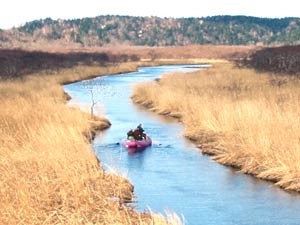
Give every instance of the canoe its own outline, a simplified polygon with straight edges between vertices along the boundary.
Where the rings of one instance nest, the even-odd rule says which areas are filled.
[[[152,143],[152,141],[150,137],[146,136],[146,139],[142,140],[127,140],[124,142],[124,146],[127,148],[144,148],[150,146]]]

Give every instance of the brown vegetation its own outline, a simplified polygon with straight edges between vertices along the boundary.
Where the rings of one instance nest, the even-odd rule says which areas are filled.
[[[222,58],[239,58],[240,54],[245,55],[250,48],[246,47],[195,46],[150,48],[146,47],[129,47],[124,46],[93,49],[48,49],[50,52],[38,51],[8,50],[4,49],[0,50],[0,99],[1,103],[0,120],[0,224],[166,224],[166,219],[160,216],[136,212],[122,203],[132,199],[133,186],[125,179],[114,175],[104,173],[89,146],[89,142],[97,129],[109,126],[109,122],[103,118],[96,122],[90,120],[90,115],[81,112],[66,106],[66,96],[59,85],[105,74],[111,74],[136,70],[138,65],[152,64],[196,62],[195,58],[217,59]],[[168,218],[170,224],[181,224],[180,220],[175,215]],[[124,63],[124,61],[134,61],[142,58],[142,63]]]
[[[58,52],[30,51],[21,50],[13,49],[0,49],[0,71],[1,77],[13,77],[31,73],[36,73],[45,70],[55,70],[63,68],[70,68],[81,65],[100,66],[106,65],[109,63],[113,64],[130,61],[137,61],[140,59],[135,55],[126,55],[121,53],[117,55],[109,52],[105,52],[101,51],[97,52],[72,52],[68,51],[62,52]]]
[[[261,71],[266,71],[278,73],[298,74],[300,74],[300,45],[295,46],[287,46],[268,48],[264,48],[257,51],[250,55],[248,59],[243,61],[243,64]]]
[[[256,48],[252,46],[238,46],[204,45],[187,45],[185,46],[180,46],[158,47],[131,46],[118,46],[118,48],[110,48],[111,51],[116,54],[121,52],[127,54],[132,54],[136,55],[140,58],[149,60],[174,59],[181,59],[185,60],[192,59],[221,59],[234,60],[246,57],[248,53]],[[101,49],[105,49],[104,47]]]
[[[287,76],[277,76],[265,73],[258,73],[249,69],[239,69],[228,63],[216,64],[210,69],[189,74],[181,74],[165,75],[161,80],[154,82],[137,86],[134,93],[133,100],[150,108],[158,113],[172,115],[181,119],[186,126],[185,135],[198,143],[199,147],[205,153],[213,155],[215,160],[223,164],[240,168],[242,172],[252,174],[260,178],[274,181],[278,185],[287,190],[293,190],[300,191],[300,136],[300,122],[299,118],[300,112],[300,80],[295,77]]]
[[[172,59],[178,60],[201,59],[218,59],[235,60],[246,57],[252,51],[257,48],[252,46],[238,46],[204,45],[187,45],[185,46],[178,46],[156,47],[134,46],[119,46],[116,48],[107,47],[115,54],[117,54],[121,52],[125,54],[132,54],[136,55],[143,60],[153,61],[157,60]],[[102,49],[106,49],[104,46],[101,50]]]
[[[11,77],[22,76],[31,73],[36,73],[47,70],[56,70],[66,68],[70,68],[82,65],[96,66],[113,65],[117,65],[123,62],[137,62],[141,59],[144,61],[168,61],[168,63],[177,63],[171,60],[180,60],[183,62],[199,59],[232,59],[236,60],[247,56],[249,51],[255,48],[252,47],[242,46],[223,46],[197,45],[185,46],[163,47],[151,47],[121,46],[111,46],[99,48],[85,48],[71,49],[65,48],[43,47],[43,51],[40,49],[23,50],[17,49],[0,49],[0,77],[11,78]]]
[[[121,177],[104,173],[90,148],[89,141],[85,136],[90,133],[90,127],[95,122],[90,120],[90,115],[83,113],[78,110],[67,107],[65,103],[63,91],[59,84],[103,74],[134,70],[137,65],[127,64],[122,64],[117,67],[78,67],[27,76],[18,79],[1,81],[0,86],[0,99],[1,103],[0,118],[0,224],[167,224],[166,220],[161,216],[135,212],[132,208],[126,206],[122,203],[131,199],[133,195],[133,187],[127,180]],[[104,127],[110,125],[103,119],[99,126]],[[170,223],[180,223],[175,217],[170,219]]]

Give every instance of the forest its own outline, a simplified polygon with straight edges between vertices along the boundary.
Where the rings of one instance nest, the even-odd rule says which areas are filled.
[[[79,46],[104,46],[110,44],[122,44],[146,46],[177,46],[195,44],[234,45],[267,45],[271,46],[299,44],[300,36],[300,18],[263,18],[244,16],[219,16],[192,18],[171,18],[149,17],[117,16],[112,16],[108,15],[89,18],[62,20],[63,19],[54,20],[50,18],[42,19],[29,22],[20,27],[0,31],[0,43],[1,47],[10,47],[15,45],[35,42],[46,43],[52,41],[58,41],[68,44],[76,44]]]

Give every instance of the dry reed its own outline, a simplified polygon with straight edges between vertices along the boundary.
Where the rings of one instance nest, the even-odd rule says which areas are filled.
[[[133,192],[133,187],[127,180],[121,177],[104,173],[90,147],[88,140],[84,136],[90,129],[90,116],[79,111],[66,106],[63,91],[59,84],[92,77],[96,75],[117,73],[123,71],[135,70],[136,65],[123,64],[116,67],[79,67],[67,70],[48,72],[44,74],[37,74],[14,80],[8,80],[0,82],[0,99],[1,103],[0,116],[0,224],[169,224],[167,220],[155,215],[135,212],[132,208],[124,206],[123,202],[132,198]],[[106,126],[107,122],[103,119],[102,126]]]
[[[161,80],[154,82],[137,86],[133,96],[134,101],[162,114],[169,114],[180,118],[186,126],[185,135],[198,143],[203,152],[213,155],[215,160],[223,164],[240,168],[242,172],[252,174],[260,178],[273,181],[284,189],[300,191],[300,89],[300,80],[296,77],[258,73],[252,70],[236,68],[231,63],[220,63],[207,70],[188,74],[165,75]]]

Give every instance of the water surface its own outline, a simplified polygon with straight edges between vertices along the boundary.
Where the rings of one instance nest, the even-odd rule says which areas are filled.
[[[177,71],[186,72],[196,70],[190,66],[178,65],[175,66],[143,67],[137,72],[96,78],[92,80],[95,98],[100,100],[107,118],[111,121],[112,125],[108,130],[96,137],[93,144],[94,150],[101,161],[104,169],[112,168],[118,172],[126,175],[135,187],[135,205],[137,209],[143,211],[149,208],[153,211],[163,213],[167,210],[175,212],[184,218],[186,224],[193,225],[203,224],[208,225],[231,224],[300,225],[300,195],[290,194],[276,187],[271,183],[259,180],[250,176],[242,174],[212,161],[209,157],[202,155],[194,145],[182,137],[184,127],[178,122],[147,111],[131,103],[132,85],[139,82],[149,81],[159,77],[164,73]],[[141,152],[131,154],[119,144],[125,137],[128,129],[136,127],[141,122],[145,130],[153,140],[153,146]],[[72,97],[70,104],[76,104],[85,109],[90,105],[91,99],[88,86],[85,81],[63,86]]]

